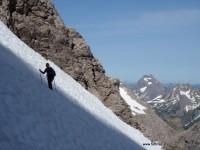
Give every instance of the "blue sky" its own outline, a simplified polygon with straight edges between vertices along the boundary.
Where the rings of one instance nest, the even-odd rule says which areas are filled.
[[[99,1],[89,0],[75,0],[71,1],[53,0],[52,1],[60,14],[67,27],[75,28],[85,39],[95,57],[99,60],[105,69],[107,75],[116,77],[123,81],[137,82],[143,75],[149,74],[153,74],[157,79],[163,83],[167,83],[171,82],[178,83],[200,83],[200,0],[127,0],[123,1],[119,0],[103,0]]]

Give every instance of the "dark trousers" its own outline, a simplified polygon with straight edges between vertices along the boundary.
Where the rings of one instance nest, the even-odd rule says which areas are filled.
[[[52,82],[54,78],[55,77],[49,77],[47,78],[48,82],[48,85],[49,89],[53,90],[51,89],[53,89],[52,86]]]

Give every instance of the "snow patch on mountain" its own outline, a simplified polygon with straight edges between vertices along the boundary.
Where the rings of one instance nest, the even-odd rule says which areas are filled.
[[[125,90],[126,89],[124,89],[120,87],[120,93],[122,97],[127,103],[130,107],[132,111],[132,114],[135,115],[137,114],[135,113],[140,114],[146,114],[144,110],[147,109],[147,108],[138,103],[138,102],[130,97]]]
[[[165,99],[161,98],[164,96],[160,95],[158,96],[152,100],[148,101],[147,103],[151,104],[152,106],[153,104],[154,109],[156,107],[157,108],[162,107],[164,102],[165,102]]]
[[[149,86],[150,84],[151,86],[152,82],[148,80],[152,80],[152,78],[144,78],[144,82],[145,80]]]
[[[192,91],[188,90],[190,91],[180,91],[181,96],[182,95],[186,95],[185,96],[192,101],[195,101],[195,97],[192,97],[191,93],[190,92]]]
[[[155,98],[152,100],[157,100],[162,98],[162,95],[160,95]]]
[[[186,112],[187,112],[191,110],[198,109],[196,108],[200,107],[200,103],[192,105],[187,105],[185,108]]]
[[[140,89],[141,93],[144,93],[147,88],[148,87],[144,87]]]

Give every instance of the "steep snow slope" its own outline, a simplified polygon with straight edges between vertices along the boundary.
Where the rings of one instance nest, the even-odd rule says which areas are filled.
[[[143,146],[144,143],[151,143],[148,139],[143,136],[141,132],[127,125],[119,119],[95,97],[87,91],[69,76],[62,71],[56,66],[53,63],[49,62],[51,66],[55,69],[57,75],[55,81],[56,81],[57,91],[52,91],[47,88],[48,87],[44,76],[41,83],[41,81],[38,69],[44,69],[44,66],[47,61],[40,55],[32,50],[21,41],[0,22],[0,80],[1,78],[0,87],[0,149],[9,150],[35,150],[39,149],[48,150],[59,150],[68,149],[72,150],[83,149],[91,150],[98,149],[111,149],[120,150],[124,149],[128,150],[137,149],[143,149],[142,147],[149,149],[160,149],[160,146]]]

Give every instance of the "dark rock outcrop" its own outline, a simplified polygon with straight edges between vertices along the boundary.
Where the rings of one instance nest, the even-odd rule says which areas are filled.
[[[36,51],[59,66],[61,69],[70,75],[84,87],[93,94],[95,95],[108,107],[118,116],[124,121],[129,124],[132,124],[132,115],[129,108],[121,97],[119,93],[119,81],[110,78],[105,75],[105,70],[96,58],[92,55],[90,48],[86,43],[82,36],[74,29],[65,27],[65,26],[58,13],[54,7],[50,0],[0,0],[0,18],[19,38]]]

